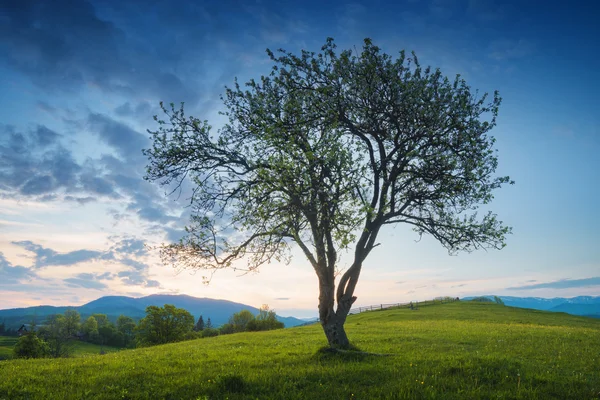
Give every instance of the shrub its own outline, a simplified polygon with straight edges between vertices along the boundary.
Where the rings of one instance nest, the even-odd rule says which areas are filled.
[[[214,328],[207,328],[205,327],[201,332],[201,337],[211,337],[218,336],[219,334],[219,330]]]
[[[50,351],[48,345],[45,341],[38,337],[35,332],[31,332],[19,338],[13,349],[13,351],[15,358],[42,358],[48,356]]]

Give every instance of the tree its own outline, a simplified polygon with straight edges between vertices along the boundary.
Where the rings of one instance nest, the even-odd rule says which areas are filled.
[[[258,314],[254,320],[250,321],[247,325],[246,329],[249,331],[264,331],[269,330],[280,329],[284,328],[284,324],[277,320],[276,314],[274,310],[269,309],[268,305],[264,304],[260,309]]]
[[[48,318],[44,327],[39,329],[39,334],[48,345],[49,351],[49,355],[56,358],[61,357],[66,357],[70,356],[73,350],[72,337],[70,334],[68,322],[64,315],[60,314],[57,315],[53,315]]]
[[[194,331],[201,331],[205,328],[205,324],[202,316],[201,314],[194,328]]]
[[[135,322],[131,317],[120,315],[117,319],[117,323],[116,325],[118,332],[122,335],[123,341],[122,345],[125,347],[129,347],[134,344],[135,330],[136,326]]]
[[[98,327],[99,328],[101,328],[109,324],[110,322],[106,314],[92,314],[92,316],[96,319]]]
[[[190,198],[193,212],[183,240],[160,246],[161,260],[178,268],[214,270],[229,268],[257,271],[261,265],[273,261],[289,261],[292,244],[300,248],[317,274],[319,289],[319,317],[330,347],[350,346],[343,325],[354,301],[359,275],[367,257],[378,244],[377,238],[385,226],[406,223],[420,236],[430,234],[452,253],[483,248],[503,249],[509,229],[490,212],[478,217],[476,210],[493,199],[493,191],[510,182],[509,177],[496,177],[497,159],[493,137],[487,133],[494,127],[501,100],[496,91],[489,102],[486,94],[479,98],[459,75],[452,82],[437,69],[423,68],[414,54],[408,58],[403,51],[394,60],[366,38],[360,55],[347,50],[337,54],[333,39],[329,39],[319,53],[304,51],[298,56],[281,49],[279,56],[267,50],[274,65],[269,76],[227,89],[223,99],[229,121],[214,135],[208,122],[184,114],[184,107],[160,105],[169,121],[155,118],[160,128],[150,132],[153,147],[143,150],[149,161],[145,179],[160,182],[175,193],[189,176],[194,189]],[[348,251],[353,260],[342,274],[337,267],[341,250]],[[240,259],[247,260],[247,268],[240,268]]]
[[[205,329],[212,329],[213,327],[210,317],[209,317],[206,322]]]
[[[98,329],[98,322],[94,316],[89,316],[84,322],[81,327],[84,337],[87,341],[96,342],[98,339],[99,334]]]
[[[65,320],[65,328],[66,334],[70,337],[76,337],[79,332],[80,328],[80,324],[81,318],[79,313],[75,310],[66,310],[64,314]]]
[[[164,307],[150,306],[146,307],[146,317],[142,318],[136,328],[136,338],[140,345],[154,345],[174,342],[183,340],[186,334],[192,331],[194,326],[194,318],[187,310],[178,308],[173,305],[165,304]]]
[[[246,331],[247,326],[249,322],[253,321],[256,317],[248,310],[241,310],[241,311],[232,315],[229,320],[228,323],[232,325],[234,332],[242,332]]]

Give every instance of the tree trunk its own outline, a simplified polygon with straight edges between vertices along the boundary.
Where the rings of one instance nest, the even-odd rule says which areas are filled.
[[[325,321],[321,321],[322,326],[330,347],[333,348],[338,348],[345,349],[349,348],[350,344],[344,328],[345,318],[340,318],[336,315],[334,315]]]

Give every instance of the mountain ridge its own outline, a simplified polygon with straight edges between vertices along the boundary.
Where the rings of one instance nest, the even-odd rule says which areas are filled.
[[[29,323],[33,319],[39,319],[38,324],[43,322],[50,315],[63,313],[70,308],[79,312],[83,319],[95,313],[106,314],[112,321],[122,314],[138,320],[144,317],[146,306],[162,306],[166,304],[172,304],[179,308],[183,308],[189,311],[197,320],[201,314],[206,322],[209,317],[214,327],[227,323],[231,315],[244,309],[248,310],[254,314],[258,314],[259,309],[248,305],[223,299],[199,298],[187,295],[155,294],[137,298],[125,296],[104,296],[79,306],[58,306],[44,305],[21,308],[0,309],[0,321],[4,321],[8,327],[17,328],[23,323]],[[287,317],[277,315],[279,321],[284,323],[285,327],[303,325],[306,321],[291,316]]]
[[[553,298],[529,297],[503,296],[498,296],[503,301],[506,306],[556,312],[564,312],[573,315],[583,316],[595,318],[600,318],[600,296],[578,296],[570,298],[557,297]],[[491,295],[475,296],[464,297],[463,300],[471,300],[477,297],[485,297],[493,300],[495,296]]]

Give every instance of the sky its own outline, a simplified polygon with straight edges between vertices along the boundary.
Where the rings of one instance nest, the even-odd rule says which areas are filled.
[[[497,190],[491,209],[513,230],[504,249],[451,256],[431,237],[418,238],[409,227],[400,225],[382,230],[379,245],[365,262],[357,289],[355,306],[423,300],[441,296],[493,295],[551,297],[600,295],[600,109],[596,97],[600,90],[600,26],[597,22],[600,6],[591,1],[410,0],[357,2],[221,1],[217,2],[140,0],[0,0],[0,309],[38,305],[80,305],[105,295],[142,296],[165,293],[224,299],[256,306],[267,304],[281,315],[315,316],[318,302],[317,278],[308,262],[298,250],[289,265],[274,263],[261,267],[259,273],[242,276],[232,271],[218,271],[209,285],[202,284],[202,272],[178,271],[161,264],[156,252],[145,247],[179,240],[191,213],[183,198],[166,197],[164,189],[143,179],[147,162],[141,151],[151,145],[147,129],[158,129],[152,115],[160,115],[159,102],[186,102],[186,113],[210,122],[216,128],[223,124],[221,95],[237,76],[241,83],[270,73],[271,64],[265,49],[317,50],[332,36],[340,49],[360,48],[365,37],[394,57],[400,50],[415,51],[422,64],[437,67],[451,79],[459,73],[471,87],[485,93],[499,90],[503,100],[494,135],[499,159],[498,175],[509,175],[517,184]],[[349,255],[342,255],[340,268],[348,267]]]

